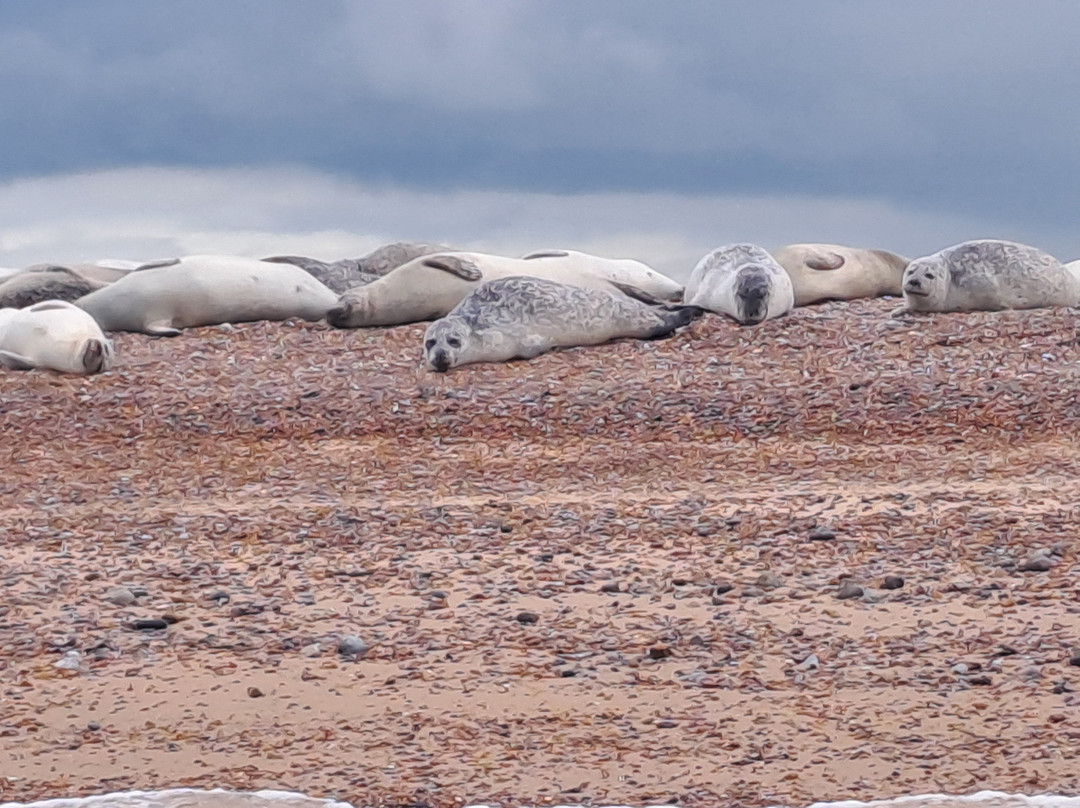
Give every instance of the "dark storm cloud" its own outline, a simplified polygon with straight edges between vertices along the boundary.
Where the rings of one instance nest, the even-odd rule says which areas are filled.
[[[1018,4],[987,0],[886,3],[846,2],[555,2],[399,2],[127,0],[0,4],[0,174],[8,177],[143,164],[218,166],[305,165],[363,180],[443,189],[457,187],[573,192],[606,190],[881,197],[921,209],[1003,215],[1023,221],[1070,223],[1080,203],[1080,87],[1080,51],[1074,44],[1080,5],[1046,0]]]

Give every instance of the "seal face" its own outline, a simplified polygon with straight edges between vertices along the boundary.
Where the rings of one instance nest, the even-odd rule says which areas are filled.
[[[794,306],[794,294],[791,281],[785,270],[763,248],[747,243],[737,243],[717,248],[701,259],[692,272],[684,293],[684,302],[718,313],[726,314],[741,324],[749,325],[782,316]]]
[[[88,375],[103,372],[111,367],[113,359],[113,347],[91,315],[65,301],[52,300],[40,302],[23,309],[0,309],[0,365],[15,370],[43,368],[61,372]]]
[[[788,245],[771,252],[773,256],[787,272],[793,285],[796,307],[828,300],[847,300],[902,295],[902,276],[910,259],[885,250],[852,247],[826,243],[801,243]]]
[[[911,311],[931,312],[1024,309],[1058,306],[1075,306],[1080,304],[1080,279],[1054,257],[1032,246],[1001,240],[984,239],[964,242],[911,262],[903,275],[903,291],[906,308]]]
[[[513,276],[485,282],[463,299],[448,315],[429,326],[424,337],[424,359],[428,368],[439,373],[467,363],[507,361],[516,358],[532,358],[553,348],[594,345],[620,338],[655,339],[667,335],[701,314],[698,307],[665,304],[632,287],[611,285],[608,289],[587,289],[535,277]]]

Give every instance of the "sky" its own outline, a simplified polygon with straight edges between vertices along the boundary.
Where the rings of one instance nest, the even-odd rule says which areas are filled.
[[[724,243],[749,240],[769,247],[800,241],[836,242],[923,255],[969,238],[1002,237],[1036,244],[1068,261],[1080,257],[1080,8],[1073,0],[944,0],[871,3],[864,0],[688,0],[666,3],[633,0],[73,0],[5,0],[0,6],[0,266],[109,257],[139,260],[203,252],[354,257],[390,240],[423,240],[511,254],[560,246],[642,259],[684,278],[699,256]]]

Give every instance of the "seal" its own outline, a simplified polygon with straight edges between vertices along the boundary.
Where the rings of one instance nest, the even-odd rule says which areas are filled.
[[[41,302],[22,309],[0,308],[0,366],[16,370],[43,368],[66,373],[89,375],[107,371],[113,362],[113,347],[92,316],[66,301],[51,300]]]
[[[746,242],[719,247],[703,257],[693,269],[684,293],[684,302],[718,313],[726,314],[741,324],[755,324],[782,316],[794,307],[794,295],[791,281],[786,272],[764,248]]]
[[[135,270],[119,280],[78,300],[76,305],[91,314],[105,331],[133,331],[159,336],[176,336],[185,328],[262,320],[283,320],[294,317],[312,321],[322,319],[338,298],[332,291],[298,267],[236,256],[196,255],[148,265]]]
[[[343,328],[390,326],[435,319],[444,316],[483,282],[511,276],[538,277],[583,288],[611,290],[611,281],[630,284],[624,277],[635,273],[622,271],[609,273],[619,277],[606,278],[561,259],[545,260],[521,259],[475,252],[452,252],[423,256],[405,264],[373,283],[350,290],[341,296],[337,305],[326,314],[330,325]]]
[[[787,271],[793,285],[796,307],[829,300],[847,300],[901,295],[903,273],[910,259],[898,254],[878,249],[858,248],[826,243],[801,243],[786,246],[772,251],[773,258]]]
[[[523,260],[532,261],[560,261],[580,272],[589,272],[612,281],[633,286],[661,300],[676,302],[680,301],[683,293],[683,286],[644,263],[635,259],[619,258],[613,259],[573,250],[547,249],[531,252],[523,256]]]
[[[647,294],[623,284],[612,284],[608,289],[588,289],[535,277],[513,276],[484,282],[462,300],[448,315],[428,326],[424,340],[424,360],[429,368],[438,372],[469,363],[508,361],[515,358],[532,358],[552,349],[599,344],[622,338],[656,339],[670,334],[703,313],[699,307],[664,304]]]
[[[11,308],[20,309],[48,300],[72,301],[106,286],[107,282],[89,277],[71,268],[57,265],[37,265],[25,269],[0,283],[0,308]]]
[[[906,310],[914,312],[986,311],[1080,305],[1080,280],[1056,258],[1032,246],[1002,240],[985,239],[964,242],[910,262],[903,276],[903,291]]]
[[[1080,281],[1080,260],[1067,263],[1065,266],[1071,273],[1075,277]]]
[[[406,242],[396,242],[381,247],[359,259],[343,259],[332,262],[324,262],[313,258],[301,256],[274,256],[261,259],[269,262],[293,264],[303,269],[339,295],[351,288],[373,282],[398,267],[416,258],[440,252],[453,251],[450,247],[435,244]]]

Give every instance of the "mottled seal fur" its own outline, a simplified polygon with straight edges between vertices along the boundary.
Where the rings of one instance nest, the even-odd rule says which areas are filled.
[[[614,264],[597,270],[597,263],[580,261],[570,256],[547,259],[521,259],[475,252],[448,252],[425,256],[412,260],[373,283],[352,289],[342,295],[337,305],[326,314],[330,325],[343,328],[389,326],[435,319],[444,316],[482,282],[510,276],[538,277],[585,288],[611,290],[611,281],[631,285],[654,297],[664,297],[667,283],[657,282],[637,267]]]
[[[48,300],[72,301],[106,286],[107,282],[93,279],[69,268],[57,265],[44,265],[28,268],[0,283],[0,308],[12,308],[21,309]]]
[[[753,244],[741,243],[722,246],[710,252],[699,261],[692,272],[684,293],[684,302],[718,313],[726,314],[742,324],[754,324],[779,317],[791,310],[794,304],[794,295],[791,281],[786,272],[766,250]]]
[[[0,365],[10,369],[45,368],[60,372],[87,375],[103,372],[111,366],[113,358],[113,345],[105,336],[93,317],[66,301],[51,300],[37,303],[22,309],[0,308]]]
[[[669,334],[701,314],[701,308],[654,303],[655,299],[628,286],[614,283],[610,290],[582,288],[536,277],[512,276],[483,283],[462,300],[448,315],[429,326],[424,338],[424,360],[429,369],[441,372],[464,364],[482,362],[501,362],[516,358],[532,358],[553,348],[594,345],[621,338],[655,339]]]
[[[312,258],[300,256],[274,256],[263,259],[270,262],[287,263],[299,266],[339,295],[352,288],[373,282],[398,267],[418,257],[453,250],[445,245],[407,242],[397,242],[380,247],[362,258],[325,262]]]
[[[334,293],[306,272],[296,266],[267,262],[245,257],[205,255],[184,257],[170,264],[138,269],[117,281],[78,300],[77,305],[92,315],[105,331],[132,331],[161,336],[175,336],[184,328],[239,322],[296,318],[313,321],[321,319],[338,298]]]
[[[792,282],[796,307],[828,300],[848,300],[886,296],[900,296],[902,292],[902,275],[910,259],[885,250],[860,248],[824,243],[791,244],[773,251],[772,255],[787,272]]]
[[[1003,240],[984,239],[964,242],[910,262],[903,276],[903,290],[906,310],[915,312],[992,311],[1011,309],[1028,309],[1058,306],[1077,306],[1080,302],[1080,280],[1056,258],[1034,247]]]

